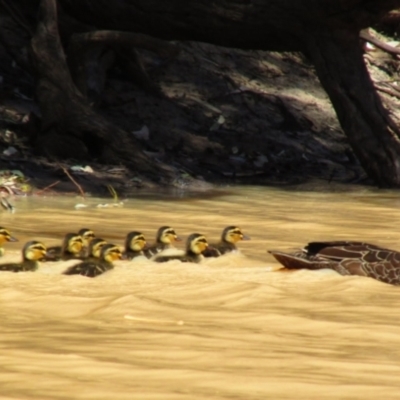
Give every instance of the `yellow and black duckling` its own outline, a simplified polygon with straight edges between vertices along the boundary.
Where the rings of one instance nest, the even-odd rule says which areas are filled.
[[[92,260],[96,261],[100,259],[102,249],[107,243],[108,242],[101,238],[95,238],[90,241],[88,249],[87,256],[85,259],[85,263],[87,261],[92,261]]]
[[[97,259],[94,257],[89,260],[85,261],[70,267],[62,274],[69,275],[76,275],[78,274],[89,277],[96,277],[114,268],[113,261],[122,259],[122,253],[119,247],[115,245],[111,244],[104,244],[101,249],[100,259]]]
[[[379,281],[395,285],[400,285],[400,252],[380,247],[369,243],[350,241],[334,241],[330,242],[312,242],[307,244],[304,249],[299,250],[292,253],[288,253],[277,251],[269,251],[280,264],[289,269],[307,269],[314,270],[327,268],[334,270],[342,275],[356,275],[370,277]]]
[[[172,260],[179,260],[183,262],[187,262],[198,263],[203,259],[203,252],[207,249],[208,245],[206,238],[202,234],[194,233],[189,236],[187,240],[185,253],[180,255],[176,254],[176,255],[170,254],[172,255],[157,255],[154,259],[154,261],[159,262],[166,262]]]
[[[83,228],[78,231],[78,235],[80,235],[83,241],[83,246],[87,248],[88,248],[90,243],[95,237],[95,236],[94,232],[90,229],[86,228]]]
[[[125,244],[125,249],[124,254],[127,259],[131,260],[139,256],[144,256],[144,254],[143,250],[146,244],[146,241],[144,235],[140,232],[132,231],[134,232],[129,232],[126,237]]]
[[[165,250],[169,248],[173,248],[174,241],[182,241],[177,235],[175,231],[172,227],[167,226],[163,226],[158,229],[156,237],[156,242],[152,245],[144,249],[144,255],[148,258],[150,258]]]
[[[80,235],[82,239],[83,243],[82,254],[82,258],[85,258],[90,257],[91,253],[89,249],[89,245],[91,241],[95,238],[95,236],[94,232],[90,229],[86,228],[83,228],[78,231],[78,235]]]
[[[55,246],[49,247],[46,256],[46,260],[50,261],[54,261],[76,259],[85,258],[85,254],[83,254],[83,240],[81,236],[75,233],[67,233],[64,238],[61,246]]]
[[[238,250],[236,243],[242,240],[250,240],[250,237],[246,235],[242,232],[241,228],[234,226],[228,226],[222,231],[221,239],[218,243],[214,244],[210,244],[206,251],[204,253],[204,257],[218,257],[224,254]]]
[[[22,261],[19,263],[12,263],[0,264],[0,271],[20,272],[31,271],[36,271],[39,266],[39,261],[45,258],[46,254],[46,246],[42,243],[38,241],[29,241],[24,245],[22,252]]]
[[[4,248],[2,247],[4,243],[9,242],[17,242],[18,240],[17,238],[13,237],[7,229],[3,227],[0,227],[0,256],[3,256],[5,252]]]

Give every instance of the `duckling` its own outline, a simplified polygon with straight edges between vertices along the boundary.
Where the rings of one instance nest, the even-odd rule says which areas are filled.
[[[165,249],[172,248],[175,241],[182,241],[177,235],[172,227],[167,226],[163,226],[158,229],[156,237],[156,242],[152,245],[145,249],[144,250],[144,254],[148,259],[156,255]]]
[[[22,252],[22,261],[19,263],[12,263],[0,264],[0,270],[3,271],[19,272],[32,271],[36,271],[40,265],[38,261],[44,259],[46,255],[46,246],[42,243],[38,241],[28,241],[24,246]]]
[[[83,243],[82,256],[82,258],[86,258],[91,256],[91,253],[89,249],[89,245],[91,241],[95,238],[95,236],[94,232],[90,229],[86,228],[83,228],[78,231],[78,235],[80,235],[82,239]]]
[[[63,274],[68,275],[73,275],[78,274],[89,277],[95,277],[104,273],[114,268],[113,261],[122,259],[122,255],[121,251],[118,246],[111,244],[104,244],[101,250],[100,259],[97,260],[93,258],[87,261],[82,262],[73,266],[69,267]]]
[[[139,232],[133,231],[134,232],[129,232],[126,237],[125,244],[125,249],[124,253],[127,259],[131,260],[139,256],[143,256],[144,254],[143,250],[146,244],[146,242],[145,238],[143,234]]]
[[[7,229],[3,227],[0,227],[0,257],[4,255],[5,251],[3,247],[1,246],[6,242],[17,242],[18,240],[17,238],[13,237]]]
[[[88,248],[89,244],[95,237],[95,236],[94,232],[90,229],[86,228],[83,228],[78,231],[78,235],[80,235],[83,241],[83,246],[87,248]]]
[[[95,239],[91,240],[89,244],[87,257],[85,261],[99,260],[101,256],[101,251],[104,245],[108,244],[107,243],[104,239],[100,238],[93,238]]]
[[[179,260],[183,262],[187,262],[198,263],[203,259],[202,253],[207,249],[208,245],[206,238],[202,234],[194,233],[189,236],[187,240],[185,253],[181,255],[157,255],[154,259],[154,261],[159,262],[164,262],[172,260]]]
[[[221,238],[220,242],[215,244],[211,244],[204,253],[204,257],[218,257],[226,253],[231,252],[238,250],[236,243],[242,240],[250,240],[249,236],[243,234],[241,228],[234,226],[227,226],[222,232]]]
[[[54,261],[76,259],[85,258],[85,254],[82,254],[83,244],[83,240],[81,236],[77,234],[73,233],[67,233],[64,238],[61,246],[55,246],[49,247],[46,256],[46,260],[50,261]]]

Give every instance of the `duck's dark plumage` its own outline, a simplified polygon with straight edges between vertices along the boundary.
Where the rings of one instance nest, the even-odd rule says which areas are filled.
[[[46,253],[46,248],[44,244],[38,241],[28,241],[24,246],[22,250],[22,261],[19,263],[10,263],[0,264],[0,271],[21,272],[32,271],[36,271],[39,266],[39,261],[45,257]]]
[[[269,251],[283,266],[289,269],[320,269],[327,268],[332,269],[342,275],[356,275],[370,277],[383,282],[395,285],[400,285],[400,252],[393,250],[384,248],[370,243],[350,241],[334,241],[330,242],[311,242],[302,250],[297,251],[293,253],[288,253],[277,251]]]
[[[111,244],[105,244],[101,250],[100,259],[92,258],[88,260],[72,266],[67,269],[64,273],[66,275],[82,275],[88,277],[95,277],[100,275],[114,268],[113,261],[118,260],[122,258],[122,254],[118,246]]]
[[[204,253],[204,257],[218,257],[224,254],[238,250],[237,245],[236,245],[239,241],[244,240],[249,240],[250,238],[242,232],[241,228],[234,226],[228,226],[222,231],[221,238],[219,242],[214,244],[210,244],[206,251]]]
[[[199,263],[203,258],[202,253],[207,249],[208,245],[206,238],[201,234],[197,233],[193,233],[188,237],[186,245],[186,249],[184,253],[180,255],[157,255],[154,259],[154,261],[159,262],[166,262],[172,260],[178,260],[182,262],[186,262]]]
[[[156,236],[156,240],[154,244],[148,247],[143,250],[144,255],[148,258],[152,258],[164,250],[169,249],[167,248],[172,248],[175,241],[179,241],[181,240],[178,236],[173,228],[169,226],[163,226],[158,229]]]

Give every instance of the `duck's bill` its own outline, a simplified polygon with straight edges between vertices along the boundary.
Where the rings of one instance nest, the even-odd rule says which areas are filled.
[[[242,240],[251,240],[250,236],[246,235],[243,235]]]
[[[7,240],[10,242],[17,242],[20,241],[16,238],[12,236],[9,236]]]
[[[178,236],[175,238],[175,241],[182,241],[182,238]]]

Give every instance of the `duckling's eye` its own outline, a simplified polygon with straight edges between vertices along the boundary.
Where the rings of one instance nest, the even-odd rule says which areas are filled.
[[[242,232],[238,230],[236,230],[232,232],[233,233],[231,234],[242,235]]]
[[[206,243],[207,243],[206,239],[202,238],[197,240],[199,241],[197,242]]]
[[[169,230],[164,233],[167,235],[176,235],[175,231],[173,230]]]
[[[139,236],[135,239],[138,241],[144,241],[145,240],[144,236]]]

